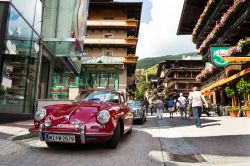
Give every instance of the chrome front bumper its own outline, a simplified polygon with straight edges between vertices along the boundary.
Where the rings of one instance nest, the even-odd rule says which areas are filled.
[[[71,133],[69,134],[79,135],[80,135],[80,139],[82,144],[85,144],[86,140],[85,135],[85,126],[83,126],[80,128],[80,132],[77,132]],[[44,130],[45,129],[44,124],[41,124],[39,125],[38,134],[40,141],[45,141],[44,138],[43,133],[45,133]],[[68,134],[70,133],[64,132],[45,132],[47,133],[51,133],[64,134]]]
[[[39,138],[41,141],[45,141],[44,138],[44,133],[48,133],[61,134],[68,134],[79,135],[80,137],[81,143],[84,144],[86,143],[86,137],[106,137],[111,136],[115,133],[112,132],[98,133],[99,132],[95,133],[86,133],[86,126],[82,126],[80,129],[80,132],[64,132],[56,131],[58,132],[50,131],[45,131],[45,129],[44,124],[40,124],[39,127],[39,129],[37,130]]]

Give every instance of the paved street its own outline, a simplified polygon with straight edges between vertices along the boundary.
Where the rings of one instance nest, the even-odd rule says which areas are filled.
[[[32,138],[19,141],[11,141],[5,138],[0,139],[0,166],[17,166],[52,165],[58,166],[66,165],[70,166],[85,165],[107,166],[105,165],[139,166],[176,165],[250,165],[250,132],[249,128],[250,123],[250,119],[244,118],[214,117],[203,117],[203,128],[197,128],[192,125],[193,121],[182,120],[178,117],[171,119],[166,114],[162,120],[158,120],[154,117],[149,117],[147,121],[144,125],[140,125],[136,124],[132,135],[126,135],[121,141],[117,149],[113,150],[108,149],[102,144],[95,145],[73,146],[65,146],[54,149],[47,148],[46,144],[40,141],[36,138]],[[3,125],[1,125],[0,130],[2,129]]]

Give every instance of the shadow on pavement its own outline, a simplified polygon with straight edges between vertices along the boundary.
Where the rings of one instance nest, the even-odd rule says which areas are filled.
[[[168,117],[164,117],[161,121],[166,121],[170,123],[172,125],[170,126],[161,126],[161,128],[171,128],[178,127],[193,126],[194,124],[194,120],[189,120],[183,119],[183,120],[179,117],[170,118]],[[218,123],[220,120],[216,120],[207,118],[202,118],[202,126],[211,126],[215,124],[218,125],[220,125],[220,123]],[[143,125],[142,128],[154,129],[159,128],[158,126],[154,126],[150,127],[146,125]],[[206,124],[209,123],[214,123],[212,122],[217,122],[217,123],[211,124]]]
[[[250,157],[250,135],[226,135],[222,136],[217,136],[197,137],[192,137],[172,138],[161,138],[171,142],[171,140],[176,141],[176,139],[183,139],[188,142],[194,145],[198,148],[200,153],[204,155],[214,155],[225,156]]]
[[[153,118],[147,121],[144,125],[135,125],[136,130],[133,130],[132,135],[126,135],[122,137],[117,148],[113,150],[106,147],[104,143],[98,144],[77,145],[69,144],[60,145],[56,148],[49,148],[42,142],[35,140],[29,148],[32,150],[21,157],[24,158],[30,155],[35,155],[34,158],[42,154],[46,154],[50,156],[60,156],[60,158],[69,158],[70,156],[81,157],[79,161],[93,160],[94,162],[97,158],[101,162],[105,163],[113,160],[117,162],[122,161],[126,165],[139,162],[142,164],[148,165],[148,160],[155,165],[163,165],[161,149],[170,154],[174,154],[175,150],[176,142],[183,142],[183,139],[188,144],[197,148],[201,155],[216,155],[221,156],[250,157],[250,135],[235,135],[213,136],[171,138],[169,135],[160,136],[155,136],[149,132],[146,131],[146,125],[148,129],[156,129],[155,132],[159,129],[158,122]],[[168,118],[164,118],[163,120],[170,120],[172,128],[178,126],[194,125],[192,121],[180,120],[176,120]],[[203,119],[203,124],[219,121],[208,119]],[[174,166],[179,165],[167,160],[164,165],[170,165]],[[169,149],[164,147],[164,142],[173,146]],[[182,151],[182,146],[178,147]],[[163,143],[159,143],[160,139]],[[46,160],[46,156],[44,156],[44,160]],[[213,125],[220,125],[218,123]],[[210,127],[210,124],[206,125]],[[43,143],[41,145],[35,145]],[[170,126],[165,127],[169,128]]]
[[[215,124],[206,124],[204,125],[203,123],[202,128],[205,127],[216,126],[220,126],[222,124],[218,123],[213,123]]]

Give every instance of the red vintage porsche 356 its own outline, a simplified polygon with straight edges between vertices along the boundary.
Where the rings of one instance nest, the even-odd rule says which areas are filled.
[[[34,125],[31,130],[38,132],[40,140],[46,142],[48,146],[52,146],[59,143],[83,143],[81,144],[96,142],[106,142],[109,148],[116,148],[119,142],[120,137],[127,133],[130,134],[132,131],[133,115],[129,107],[127,107],[125,103],[125,99],[123,94],[112,90],[98,90],[90,93],[86,96],[84,100],[69,105],[63,104],[47,106],[38,110],[37,111],[34,116]]]

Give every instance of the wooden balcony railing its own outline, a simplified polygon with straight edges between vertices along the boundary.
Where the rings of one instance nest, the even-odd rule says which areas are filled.
[[[130,56],[111,56],[112,58],[113,59],[117,61],[123,62],[126,63],[137,63],[138,56],[132,55],[128,55]]]
[[[136,45],[138,40],[138,38],[132,37],[134,38],[129,37],[127,38],[119,38],[121,39],[117,38],[88,38],[84,39],[84,44],[103,44],[118,45]]]
[[[134,20],[130,19],[132,20],[88,20],[87,22],[87,26],[98,27],[113,27],[111,26],[120,27],[137,27],[138,25],[138,20]]]

